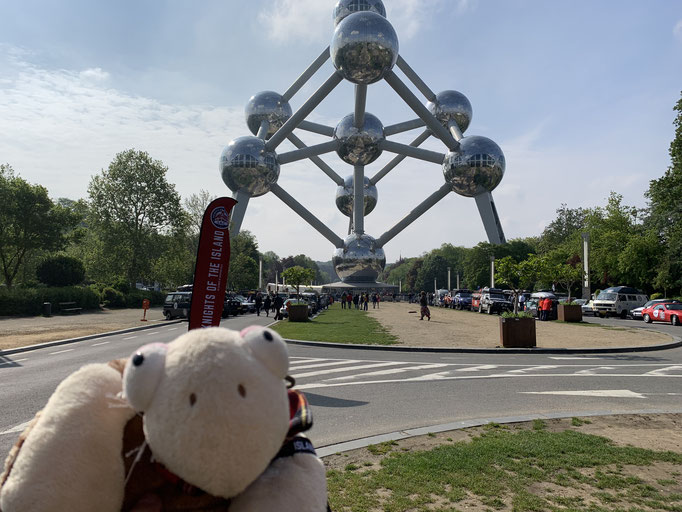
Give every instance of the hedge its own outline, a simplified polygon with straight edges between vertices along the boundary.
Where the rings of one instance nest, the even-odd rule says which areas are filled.
[[[99,295],[89,288],[73,286],[69,287],[19,288],[14,289],[0,288],[0,316],[16,316],[25,315],[30,316],[42,314],[43,303],[49,301],[52,305],[52,313],[59,313],[59,303],[68,302],[75,302],[77,306],[84,310],[95,309],[99,308],[100,299]]]

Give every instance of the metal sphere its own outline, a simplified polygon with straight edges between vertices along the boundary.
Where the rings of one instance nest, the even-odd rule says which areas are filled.
[[[346,17],[354,12],[367,11],[372,11],[386,18],[386,11],[382,1],[380,0],[339,0],[333,10],[333,17],[335,26]]]
[[[245,115],[248,128],[255,136],[258,132],[262,121],[269,121],[269,127],[266,138],[270,137],[292,116],[292,110],[288,102],[278,93],[271,91],[264,91],[256,94],[251,97],[245,107]]]
[[[265,141],[257,137],[251,136],[245,136],[232,140],[224,149],[220,158],[220,169],[223,181],[234,192],[241,191],[252,197],[257,197],[263,195],[269,191],[272,184],[276,183],[279,175],[280,166],[278,162],[276,153],[265,151]]]
[[[437,94],[434,102],[428,102],[427,107],[432,114],[447,128],[450,121],[454,120],[457,124],[461,132],[464,133],[470,124],[472,117],[472,107],[470,102],[462,93],[452,90],[446,90]]]
[[[395,31],[386,18],[374,12],[368,11],[351,13],[337,25],[331,43],[331,56],[334,66],[343,77],[353,83],[363,85],[371,84],[380,80],[392,69],[396,62],[399,54],[398,38]]]
[[[335,203],[338,209],[345,215],[349,217],[352,216],[354,200],[354,176],[349,176],[344,180],[344,185],[337,187]],[[371,213],[376,206],[378,198],[378,192],[376,186],[371,184],[368,177],[364,177],[364,215]]]
[[[447,153],[443,163],[443,171],[445,180],[457,194],[468,197],[474,197],[493,190],[498,186],[504,175],[505,169],[505,158],[501,149],[494,141],[482,136],[471,136],[461,138],[459,150]]]
[[[385,138],[382,123],[377,117],[369,113],[365,113],[364,118],[364,124],[361,130],[355,127],[355,115],[351,114],[347,115],[339,122],[334,131],[334,138],[339,140],[341,144],[337,150],[337,153],[342,160],[351,165],[367,165],[375,160],[381,155],[382,151],[379,147],[379,143]]]
[[[337,248],[334,253],[332,260],[337,275],[345,282],[375,282],[379,274],[384,268],[386,260],[383,248],[376,247],[376,240],[372,237],[368,235],[351,234],[345,239],[343,248]]]

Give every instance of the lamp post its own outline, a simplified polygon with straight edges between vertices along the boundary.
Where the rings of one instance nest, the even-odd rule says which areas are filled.
[[[495,280],[494,276],[495,272],[495,256],[491,254],[490,259],[490,283],[491,283],[490,287],[493,288],[495,287]]]
[[[590,238],[589,233],[586,232],[581,234],[583,241],[583,275],[582,298],[589,301],[591,297],[590,275],[589,260],[589,242]]]
[[[451,289],[451,268],[449,267],[447,267],[448,275],[448,281],[447,279],[448,287],[448,291],[452,290]]]

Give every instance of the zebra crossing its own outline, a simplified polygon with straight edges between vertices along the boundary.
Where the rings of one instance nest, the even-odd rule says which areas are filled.
[[[608,364],[604,361],[591,363],[546,364],[536,365],[510,364],[484,364],[437,362],[428,362],[364,359],[333,359],[306,357],[291,357],[290,374],[297,380],[296,388],[301,390],[310,389],[360,385],[476,379],[511,378],[564,377],[643,377],[682,378],[682,365],[673,365],[660,363]]]

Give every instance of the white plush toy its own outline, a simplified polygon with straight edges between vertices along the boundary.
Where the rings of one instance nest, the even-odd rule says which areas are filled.
[[[64,380],[9,455],[0,482],[0,512],[160,510],[167,511],[204,510],[238,512],[324,512],[327,508],[325,470],[308,440],[299,433],[311,425],[310,412],[302,395],[287,389],[288,350],[280,335],[262,327],[250,327],[240,332],[219,328],[196,329],[167,344],[153,344],[142,347],[127,360],[85,366]]]

